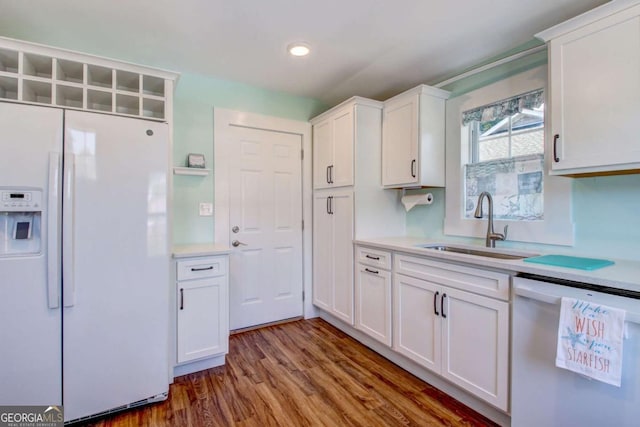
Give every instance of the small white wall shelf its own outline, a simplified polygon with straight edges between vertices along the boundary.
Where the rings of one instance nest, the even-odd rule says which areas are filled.
[[[211,170],[211,169],[194,168],[186,167],[174,167],[173,170],[174,175],[179,175],[202,176],[206,176],[210,174]]]

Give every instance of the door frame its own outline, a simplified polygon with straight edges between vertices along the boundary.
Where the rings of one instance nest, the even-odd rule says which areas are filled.
[[[236,126],[299,135],[304,153],[301,175],[304,228],[302,232],[302,262],[304,299],[303,304],[303,314],[305,319],[317,317],[317,312],[312,302],[312,205],[313,201],[312,186],[312,162],[311,123],[253,113],[237,111],[220,108],[214,108],[214,217],[214,234],[215,242],[224,244],[230,247],[229,164],[230,152],[232,148],[230,126]]]

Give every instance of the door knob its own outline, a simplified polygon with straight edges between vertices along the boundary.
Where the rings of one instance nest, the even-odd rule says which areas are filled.
[[[239,240],[235,240],[231,242],[233,247],[237,247],[241,245],[247,246],[246,245],[248,244],[238,241]]]

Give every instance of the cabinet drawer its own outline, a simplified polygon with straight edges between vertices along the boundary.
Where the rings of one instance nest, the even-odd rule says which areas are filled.
[[[389,252],[358,246],[356,248],[356,256],[357,262],[363,264],[383,269],[390,270],[391,268],[391,253]]]
[[[227,270],[227,264],[226,257],[204,257],[181,261],[177,261],[177,265],[176,272],[178,281],[219,276],[225,275]]]
[[[463,290],[507,301],[509,297],[509,274],[452,264],[406,255],[396,254],[394,258],[394,272],[417,278]]]

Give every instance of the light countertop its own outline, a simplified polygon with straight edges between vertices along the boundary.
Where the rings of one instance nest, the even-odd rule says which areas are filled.
[[[517,273],[525,273],[592,284],[596,285],[640,292],[640,262],[625,260],[609,259],[615,262],[614,265],[591,271],[529,263],[519,260],[509,260],[433,250],[418,247],[417,245],[431,244],[433,245],[446,244],[477,249],[534,256],[547,254],[536,250],[535,253],[522,250],[497,249],[491,249],[480,246],[473,246],[440,240],[436,241],[423,238],[407,237],[387,237],[389,238],[356,239],[354,243],[364,246],[373,247],[428,257],[445,261],[456,262]]]
[[[180,258],[211,256],[229,254],[232,249],[226,245],[218,244],[191,244],[189,245],[178,245],[173,247],[173,258],[179,259]]]

